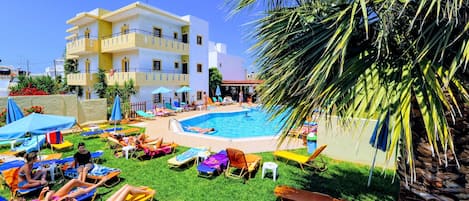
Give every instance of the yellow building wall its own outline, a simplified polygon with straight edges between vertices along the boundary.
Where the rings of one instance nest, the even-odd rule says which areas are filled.
[[[101,48],[101,41],[100,42],[99,40],[99,45],[100,47],[98,57],[98,67],[107,71],[109,71],[111,68],[112,70],[112,54],[102,53]],[[112,23],[100,20],[98,22],[98,38],[101,40],[101,39],[106,36],[110,36],[112,33]]]

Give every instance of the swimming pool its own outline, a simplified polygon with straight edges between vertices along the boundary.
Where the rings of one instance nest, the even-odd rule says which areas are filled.
[[[276,136],[281,130],[281,126],[283,123],[280,116],[272,121],[269,121],[270,115],[263,111],[258,109],[246,109],[246,110],[234,112],[228,112],[210,113],[184,120],[180,121],[181,125],[186,132],[191,132],[186,129],[186,127],[191,126],[206,128],[215,128],[216,132],[210,134],[210,136],[215,136],[227,138],[261,137]]]

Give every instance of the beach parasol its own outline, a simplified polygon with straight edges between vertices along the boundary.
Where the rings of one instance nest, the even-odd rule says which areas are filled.
[[[122,119],[121,109],[120,102],[120,97],[117,95],[116,95],[113,106],[110,119],[112,121],[114,121],[114,133],[116,130],[116,125],[117,121]]]
[[[7,105],[6,122],[8,124],[9,124],[24,117],[24,116],[21,110],[16,103],[13,98],[9,97],[8,96]]]

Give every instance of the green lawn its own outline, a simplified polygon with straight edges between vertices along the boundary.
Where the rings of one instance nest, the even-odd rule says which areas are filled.
[[[279,161],[278,175],[277,182],[272,181],[271,177],[262,179],[260,170],[244,185],[242,180],[228,179],[222,175],[212,179],[198,177],[196,167],[192,166],[182,169],[172,169],[168,168],[166,161],[175,155],[174,154],[143,161],[136,159],[115,158],[112,151],[100,138],[84,139],[77,134],[70,134],[64,138],[76,144],[81,141],[85,142],[87,147],[90,151],[105,150],[102,163],[107,166],[121,169],[121,182],[113,188],[99,187],[98,192],[98,198],[105,200],[124,184],[148,186],[156,190],[155,200],[163,201],[204,200],[276,200],[273,191],[276,185],[287,185],[307,190],[320,192],[348,200],[396,200],[397,193],[399,188],[397,180],[392,184],[392,172],[386,171],[384,175],[381,169],[375,169],[371,187],[366,186],[370,167],[325,158],[328,163],[328,170],[319,174],[309,170],[306,174],[297,166],[292,163],[288,165]],[[257,153],[266,161],[273,161],[273,156],[271,152]],[[5,188],[0,190],[1,196],[8,197],[10,192]],[[179,154],[188,149],[187,147],[178,147],[175,154]],[[63,152],[63,156],[70,156],[75,153],[76,147],[74,150]],[[50,148],[45,148],[40,154],[51,154]],[[307,155],[306,149],[300,149],[296,152]],[[51,188],[58,189],[60,185],[56,185]],[[4,147],[0,151],[4,151],[9,148]],[[34,197],[27,197],[29,201]],[[215,152],[220,150],[211,150]]]

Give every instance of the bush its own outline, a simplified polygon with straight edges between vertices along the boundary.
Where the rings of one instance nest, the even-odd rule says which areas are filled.
[[[33,113],[38,113],[43,114],[44,112],[44,107],[42,106],[32,106],[29,108],[24,108],[25,116],[30,114]]]

